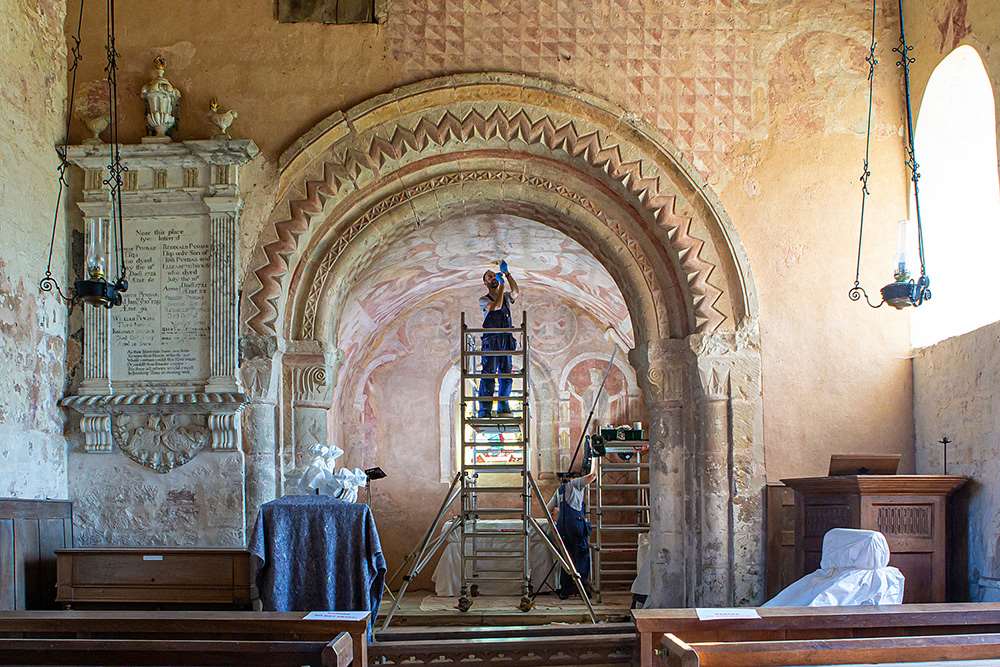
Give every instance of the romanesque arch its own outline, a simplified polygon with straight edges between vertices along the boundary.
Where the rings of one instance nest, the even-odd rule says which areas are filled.
[[[585,93],[545,81],[509,74],[471,74],[422,81],[377,97],[322,121],[282,155],[278,201],[259,239],[243,291],[244,378],[255,401],[245,416],[249,494],[259,503],[280,490],[282,467],[295,463],[296,433],[325,428],[331,393],[338,375],[337,322],[352,284],[385,244],[417,226],[482,212],[514,214],[559,229],[589,250],[608,270],[627,301],[636,343],[630,354],[651,422],[653,503],[651,539],[657,604],[750,604],[761,597],[763,453],[756,295],[745,255],[716,196],[655,130],[624,110]],[[268,425],[280,424],[269,442]]]

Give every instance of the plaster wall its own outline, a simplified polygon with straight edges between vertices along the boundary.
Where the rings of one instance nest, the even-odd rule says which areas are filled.
[[[0,374],[4,379],[4,389],[0,394],[0,497],[65,498],[67,493],[66,441],[63,435],[64,417],[57,403],[64,391],[67,359],[78,355],[76,342],[67,341],[67,309],[51,294],[39,295],[38,283],[44,272],[56,193],[56,157],[53,147],[62,138],[66,84],[65,48],[63,39],[64,1],[5,0],[0,3],[0,97],[0,236],[5,241],[0,255]],[[68,238],[64,207],[53,259],[53,274],[65,288],[67,282],[66,249]]]
[[[1000,475],[996,454],[1000,436],[1000,403],[997,398],[1000,382],[1000,323],[995,323],[917,351],[913,366],[916,467],[917,473],[940,473],[943,469],[943,449],[937,442],[945,435],[955,442],[949,446],[948,473],[966,475],[972,478],[965,491],[969,514],[968,537],[968,593],[971,600],[1000,600],[1000,546],[995,539],[1000,511]],[[919,106],[932,72],[949,53],[961,45],[972,45],[982,58],[993,88],[995,107],[1000,108],[1000,7],[990,0],[950,0],[939,3],[925,3],[906,0],[908,38],[919,46],[912,71],[914,112],[919,115]],[[1000,118],[998,114],[998,134],[1000,138]]]
[[[520,72],[564,82],[610,99],[663,131],[718,192],[747,250],[760,294],[767,478],[823,473],[830,451],[902,452],[904,470],[912,469],[912,410],[907,318],[897,313],[875,312],[846,300],[853,278],[866,91],[867,6],[811,0],[713,2],[573,3],[520,1],[502,5],[396,0],[384,25],[277,24],[270,0],[244,1],[236,13],[226,4],[178,0],[168,14],[136,3],[120,13],[119,47],[123,54],[124,136],[134,139],[143,133],[138,93],[154,54],[167,57],[169,78],[185,93],[178,138],[206,136],[210,131],[203,115],[212,96],[241,112],[232,132],[255,139],[266,157],[245,175],[241,188],[249,193],[242,232],[243,271],[275,196],[277,156],[320,118],[394,87],[432,75],[485,70]],[[905,210],[898,78],[888,73],[878,79],[870,220],[861,277],[874,290],[887,277],[896,221]],[[86,40],[95,45],[102,42],[103,16],[97,11],[86,19]],[[880,14],[881,44],[893,44],[896,25],[888,11]],[[99,76],[97,58],[84,69],[84,81]]]
[[[944,450],[937,442],[946,435],[953,443],[948,447],[947,470],[949,474],[965,475],[971,478],[961,497],[967,498],[969,515],[968,538],[968,579],[970,599],[978,601],[1000,601],[1000,541],[996,529],[1000,516],[1000,463],[996,454],[1000,441],[1000,334],[1000,322],[963,334],[919,351],[914,361],[914,403],[917,472],[930,474],[944,472]]]

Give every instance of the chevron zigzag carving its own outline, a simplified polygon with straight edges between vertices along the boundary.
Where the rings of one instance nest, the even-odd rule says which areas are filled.
[[[448,110],[439,113],[435,121],[428,113],[420,118],[412,129],[397,124],[389,138],[370,138],[366,149],[350,147],[338,158],[333,155],[337,149],[336,144],[324,164],[322,180],[307,180],[304,184],[304,197],[289,200],[290,218],[274,224],[276,239],[262,246],[266,262],[254,270],[261,287],[248,298],[256,311],[249,319],[249,326],[256,334],[275,334],[282,280],[290,273],[289,259],[297,250],[299,237],[308,231],[312,218],[322,212],[324,200],[336,194],[344,184],[362,184],[380,176],[387,162],[396,161],[413,152],[420,154],[442,150],[453,144],[467,145],[474,141],[497,141],[516,149],[518,143],[543,146],[552,151],[559,151],[603,172],[630,192],[663,232],[676,254],[693,302],[696,331],[713,331],[726,319],[715,306],[723,291],[708,282],[715,266],[699,257],[705,242],[690,235],[691,219],[675,215],[675,195],[661,193],[659,178],[644,176],[642,160],[624,161],[618,144],[605,145],[598,130],[580,134],[572,120],[558,126],[548,114],[532,119],[524,108],[509,115],[498,106],[486,115],[473,108],[461,119]]]

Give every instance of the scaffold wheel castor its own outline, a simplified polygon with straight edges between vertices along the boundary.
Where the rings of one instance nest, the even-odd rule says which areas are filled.
[[[472,600],[469,598],[464,596],[459,598],[457,607],[459,611],[464,612],[468,612],[472,605]]]
[[[478,584],[472,584],[470,587],[470,593],[471,597],[478,597],[479,595],[479,589]]]
[[[523,612],[528,612],[532,609],[534,605],[534,601],[528,596],[523,596],[520,602],[519,609]]]

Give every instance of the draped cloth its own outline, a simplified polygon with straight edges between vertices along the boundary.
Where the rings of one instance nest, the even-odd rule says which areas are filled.
[[[889,566],[890,552],[885,537],[878,531],[836,528],[825,533],[820,568],[788,586],[763,606],[846,606],[902,604],[905,580],[903,575],[897,568]]]
[[[321,495],[285,496],[263,504],[257,516],[250,541],[249,549],[257,564],[257,586],[264,611],[371,611],[370,636],[382,596],[386,565],[373,515],[368,506]]]

